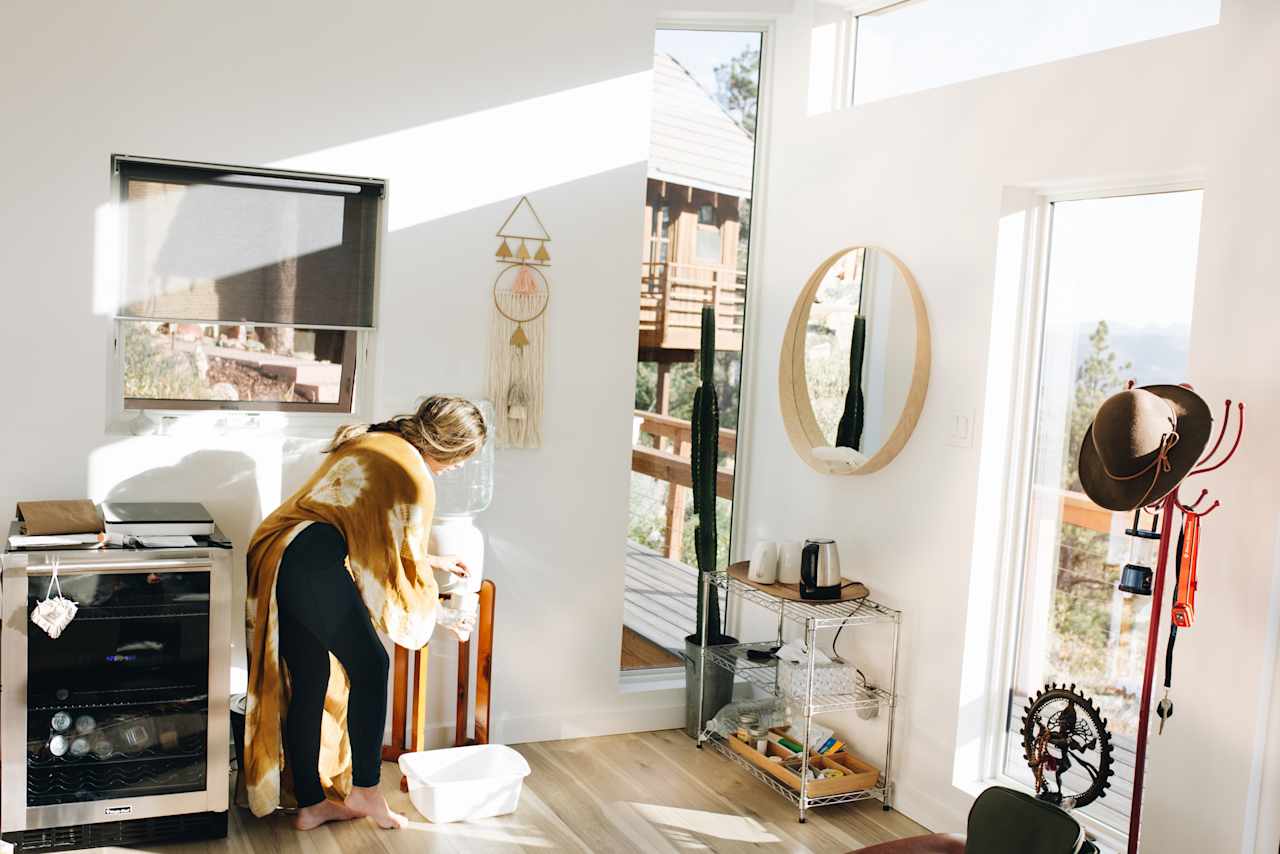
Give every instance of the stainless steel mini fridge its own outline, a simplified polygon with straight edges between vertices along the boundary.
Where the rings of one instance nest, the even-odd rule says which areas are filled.
[[[229,762],[229,655],[232,553],[219,534],[195,548],[7,551],[0,557],[4,624],[0,637],[0,836],[21,851],[49,851],[109,845],[139,845],[166,839],[219,837],[226,834]],[[31,621],[32,609],[47,595],[55,565],[62,594],[78,604],[77,614],[55,639]]]

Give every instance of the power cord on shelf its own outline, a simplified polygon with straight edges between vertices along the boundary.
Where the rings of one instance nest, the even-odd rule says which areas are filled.
[[[870,593],[866,593],[852,600],[856,603],[854,608],[837,629],[832,641],[832,660],[841,664],[849,664],[839,654],[837,648],[838,639],[845,625],[861,611]],[[841,589],[860,583],[861,582],[848,581],[843,584]]]

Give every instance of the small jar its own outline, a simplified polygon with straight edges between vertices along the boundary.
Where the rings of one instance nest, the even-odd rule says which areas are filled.
[[[51,727],[55,732],[62,733],[70,729],[72,725],[72,718],[66,711],[58,711],[52,716],[51,723]]]
[[[753,744],[758,752],[763,754],[767,754],[768,746],[768,738],[769,732],[767,728],[756,726],[749,729],[749,743]]]
[[[737,733],[737,737],[744,742],[748,742],[750,738],[750,731],[759,727],[759,716],[757,712],[744,711],[739,714]]]
[[[70,754],[74,757],[82,757],[90,753],[91,749],[89,740],[82,736],[74,739],[70,745]]]
[[[82,735],[87,735],[93,732],[96,728],[96,720],[90,715],[85,714],[76,718],[75,723],[75,729],[77,734]]]
[[[49,739],[48,748],[51,754],[56,757],[61,757],[67,753],[69,746],[67,738],[60,734],[55,734]]]

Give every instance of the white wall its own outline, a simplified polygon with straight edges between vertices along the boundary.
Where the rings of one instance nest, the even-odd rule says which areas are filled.
[[[951,783],[961,721],[982,715],[959,689],[970,582],[986,584],[986,567],[971,567],[978,486],[979,434],[972,449],[946,446],[953,415],[984,411],[992,311],[996,240],[1005,187],[1050,187],[1100,179],[1117,183],[1199,172],[1207,186],[1191,346],[1191,380],[1216,410],[1225,396],[1248,401],[1249,430],[1234,465],[1203,480],[1225,504],[1206,524],[1198,621],[1178,646],[1177,716],[1150,751],[1143,850],[1177,852],[1254,851],[1249,805],[1258,796],[1253,756],[1273,675],[1263,653],[1276,530],[1279,463],[1273,440],[1280,425],[1280,385],[1276,379],[1280,262],[1276,147],[1280,137],[1280,102],[1276,97],[1275,45],[1280,44],[1280,8],[1268,0],[1224,0],[1221,26],[814,117],[805,117],[811,3],[780,21],[763,244],[763,291],[752,317],[759,346],[747,370],[754,403],[748,458],[739,463],[746,479],[748,533],[791,530],[834,536],[876,597],[905,611],[899,740],[899,807],[936,828],[961,828],[970,798]],[[791,304],[813,267],[835,248],[855,243],[881,244],[901,257],[920,282],[931,317],[934,354],[929,394],[916,432],[899,458],[885,470],[866,477],[820,477],[791,452],[778,411],[776,355]],[[1265,817],[1257,852],[1276,850],[1275,789],[1257,808]],[[1273,770],[1280,762],[1274,736],[1268,753]]]
[[[639,219],[644,191],[654,10],[638,3],[391,3],[291,2],[49,4],[7,1],[0,13],[0,107],[5,188],[0,204],[0,256],[6,260],[0,302],[0,385],[6,415],[0,421],[0,514],[9,519],[15,500],[62,497],[190,498],[204,502],[241,547],[261,517],[298,486],[318,461],[316,442],[260,437],[125,438],[104,432],[108,309],[94,294],[95,210],[109,201],[108,155],[115,152],[240,164],[286,164],[388,178],[390,229],[383,246],[374,414],[385,418],[429,391],[483,392],[495,232],[520,193],[529,193],[553,237],[544,448],[500,453],[495,503],[480,521],[489,535],[488,573],[498,584],[494,694],[495,736],[512,741],[680,723],[682,695],[620,695],[617,677],[634,359]],[[435,696],[428,709],[434,724],[452,720],[450,643],[433,645]]]
[[[555,239],[545,449],[500,455],[496,504],[483,518],[499,593],[494,706],[500,740],[591,734],[681,721],[680,694],[619,694],[617,674],[634,349],[636,232],[644,187],[645,107],[626,81],[650,68],[653,11],[640,3],[451,4],[233,3],[209,4],[53,4],[9,1],[1,18],[0,155],[7,177],[0,213],[2,284],[0,514],[19,497],[189,497],[205,501],[237,541],[315,465],[314,443],[258,437],[124,439],[104,433],[107,320],[94,300],[94,214],[108,199],[107,155],[118,152],[251,164],[294,163],[390,178],[393,228],[384,245],[375,411],[385,416],[427,390],[481,391],[493,232],[516,195],[529,191]],[[745,439],[747,532],[767,526],[833,534],[879,598],[905,610],[899,806],[936,827],[959,827],[969,801],[951,783],[960,705],[959,687],[977,491],[977,450],[946,447],[953,412],[983,411],[997,224],[1004,187],[1201,171],[1207,185],[1190,377],[1211,401],[1230,395],[1249,400],[1250,431],[1238,463],[1207,480],[1228,506],[1206,524],[1202,605],[1196,629],[1179,646],[1178,719],[1152,750],[1146,843],[1149,851],[1241,851],[1255,770],[1250,762],[1272,674],[1262,672],[1265,591],[1270,590],[1276,524],[1277,343],[1280,179],[1273,158],[1280,127],[1273,52],[1280,39],[1280,13],[1269,0],[1225,0],[1221,27],[811,118],[806,116],[809,3],[779,21],[765,233],[755,248],[763,285],[751,321],[758,347],[746,374],[754,401]],[[818,477],[792,453],[777,412],[776,355],[792,299],[817,261],[853,241],[888,246],[915,272],[932,314],[934,357],[931,389],[917,432],[895,464],[867,478]],[[542,125],[536,117],[610,101],[588,85],[614,86],[620,111]],[[1267,833],[1256,850],[1275,851],[1275,788],[1258,807]],[[436,723],[452,717],[443,668],[437,668]],[[1271,737],[1266,780],[1280,780],[1280,745]],[[782,14],[793,4],[760,0],[747,13]]]

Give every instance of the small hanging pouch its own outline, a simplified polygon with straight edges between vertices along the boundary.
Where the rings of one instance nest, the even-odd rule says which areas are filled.
[[[51,578],[45,599],[37,603],[31,614],[32,622],[47,633],[52,639],[57,639],[74,617],[78,609],[75,602],[63,596],[58,574],[58,562],[52,564]],[[58,594],[55,598],[52,594],[56,585]]]

